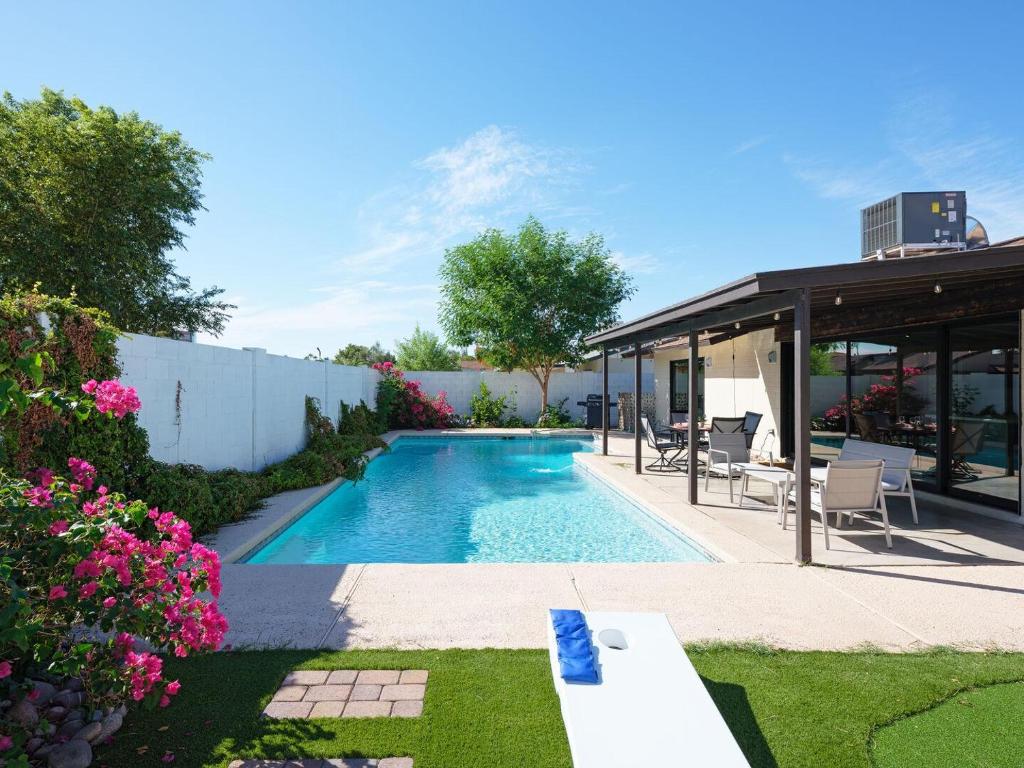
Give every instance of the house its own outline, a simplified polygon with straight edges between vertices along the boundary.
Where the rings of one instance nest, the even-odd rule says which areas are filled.
[[[756,442],[774,432],[777,454],[790,456],[797,476],[797,560],[810,557],[809,478],[810,462],[834,458],[838,445],[849,436],[900,442],[917,449],[914,486],[926,491],[975,503],[978,511],[1021,521],[1021,385],[1020,376],[1021,320],[1024,307],[1024,238],[967,250],[939,249],[896,258],[872,259],[815,267],[759,272],[588,337],[605,355],[653,344],[657,419],[670,423],[672,410],[689,410],[693,390],[701,417],[740,416],[747,410],[764,413]],[[811,375],[811,358],[818,352],[832,361],[830,375]],[[696,450],[690,450],[691,502],[696,503]],[[862,435],[859,426],[870,417],[876,429]],[[696,449],[696,430],[689,433]]]

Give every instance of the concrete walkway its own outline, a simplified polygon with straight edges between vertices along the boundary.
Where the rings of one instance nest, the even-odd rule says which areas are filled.
[[[729,505],[725,485],[714,485],[695,507],[683,502],[685,476],[634,475],[630,460],[631,443],[617,435],[612,456],[576,455],[587,469],[677,527],[723,561],[714,563],[618,564],[259,565],[225,564],[221,605],[232,625],[227,640],[236,647],[364,648],[543,647],[546,608],[665,611],[682,641],[755,641],[792,649],[846,649],[869,645],[889,650],[913,650],[935,645],[1024,650],[1024,530],[1019,525],[951,513],[921,503],[921,525],[914,527],[902,507],[893,510],[894,548],[888,551],[870,520],[833,537],[833,549],[825,553],[820,529],[814,530],[817,566],[799,567],[792,563],[793,531],[782,531],[768,502],[743,510]],[[310,489],[271,506],[266,516],[274,521],[321,495],[324,489]],[[227,527],[212,543],[223,552],[253,538],[253,532]],[[244,525],[260,526],[259,518]]]

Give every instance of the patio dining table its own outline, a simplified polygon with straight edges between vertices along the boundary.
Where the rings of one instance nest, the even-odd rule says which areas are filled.
[[[920,425],[904,423],[898,423],[890,426],[889,430],[891,437],[895,442],[896,440],[917,450],[921,448],[922,439],[927,438],[936,438],[938,431],[937,425],[932,424],[924,425]]]

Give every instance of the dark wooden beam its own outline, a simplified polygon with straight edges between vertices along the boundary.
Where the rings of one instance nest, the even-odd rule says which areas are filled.
[[[812,319],[811,334],[816,341],[839,339],[852,335],[891,330],[895,328],[920,326],[1016,311],[1024,308],[1024,281],[1013,280],[1006,283],[962,290],[945,290],[941,295],[932,294],[908,301],[894,301],[886,305],[844,306],[816,312]],[[776,331],[776,341],[789,341],[792,337],[786,326],[779,326]]]
[[[810,433],[810,331],[811,323],[809,290],[804,289],[800,294],[794,307],[794,320],[793,324],[794,344],[793,366],[794,370],[794,465],[796,508],[796,545],[795,554],[797,562],[809,563],[811,559]]]
[[[607,456],[608,452],[609,424],[610,419],[609,390],[609,354],[607,346],[602,346],[602,353],[602,455]]]
[[[698,390],[698,350],[699,342],[697,330],[690,330],[688,337],[688,349],[689,353],[688,366],[688,420],[687,441],[688,499],[691,504],[696,504],[698,500],[698,447],[700,414],[698,408],[699,403]]]
[[[642,474],[642,443],[641,439],[642,425],[641,419],[642,415],[641,403],[642,393],[642,359],[640,343],[635,343],[635,374],[634,397],[634,424],[635,446],[635,474]]]
[[[630,336],[629,341],[634,344],[642,344],[673,336],[685,336],[692,330],[698,331],[741,323],[741,329],[743,322],[792,307],[795,295],[792,290],[780,293],[772,294],[761,299],[738,304],[727,308],[659,326]]]

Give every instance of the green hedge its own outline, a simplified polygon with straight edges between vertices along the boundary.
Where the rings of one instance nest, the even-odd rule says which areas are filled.
[[[149,470],[134,493],[163,509],[171,510],[190,522],[195,533],[202,534],[215,530],[218,526],[240,520],[259,507],[263,499],[285,491],[321,485],[340,477],[358,481],[365,470],[364,452],[385,445],[376,435],[340,435],[335,433],[312,440],[306,449],[259,472],[247,472],[231,469],[210,472],[196,465],[172,465],[151,461]]]

